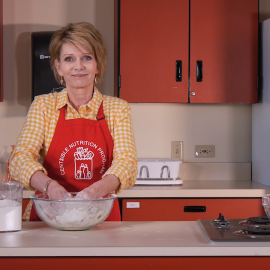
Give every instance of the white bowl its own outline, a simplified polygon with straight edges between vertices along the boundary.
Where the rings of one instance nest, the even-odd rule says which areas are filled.
[[[50,199],[44,194],[39,194],[28,197],[33,200],[35,209],[38,216],[43,221],[48,225],[59,230],[87,230],[99,224],[105,220],[109,215],[111,211],[114,201],[117,196],[112,194],[102,197],[104,198],[90,200],[84,199],[74,199],[77,193],[71,193],[72,197],[71,199],[59,200],[54,200]]]

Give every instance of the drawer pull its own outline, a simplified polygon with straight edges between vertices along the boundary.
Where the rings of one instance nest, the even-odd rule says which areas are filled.
[[[177,82],[181,82],[182,80],[182,62],[181,60],[177,60],[176,63],[176,80]]]
[[[206,206],[184,206],[184,212],[206,212]]]
[[[203,62],[201,61],[197,61],[196,72],[197,82],[202,82],[203,80]]]

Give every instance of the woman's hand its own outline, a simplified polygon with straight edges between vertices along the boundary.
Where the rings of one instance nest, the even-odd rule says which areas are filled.
[[[48,195],[50,199],[66,199],[71,197],[71,194],[67,192],[67,190],[56,181],[49,178],[46,174],[41,171],[36,171],[32,176],[30,182],[31,187],[32,187],[42,192],[43,192],[47,182],[51,180],[52,180],[49,184],[47,188],[47,195]]]
[[[58,182],[54,180],[50,182],[49,185],[47,189],[47,194],[50,200],[51,199],[56,199],[60,200],[64,199],[71,198],[71,194],[67,192],[67,191],[64,187],[59,184],[58,183]]]
[[[119,187],[120,183],[120,182],[119,178],[114,175],[107,175],[102,179],[94,183],[90,186],[84,189],[76,195],[76,198],[81,199],[98,199],[104,196],[105,195],[109,194],[114,191]]]

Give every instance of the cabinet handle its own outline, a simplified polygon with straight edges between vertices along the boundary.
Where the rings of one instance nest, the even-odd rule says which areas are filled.
[[[203,62],[201,61],[197,61],[196,70],[197,83],[198,82],[202,82],[203,80]]]
[[[184,212],[206,212],[206,206],[184,206]]]
[[[176,80],[177,82],[181,82],[182,80],[182,62],[181,60],[177,60],[176,63]]]

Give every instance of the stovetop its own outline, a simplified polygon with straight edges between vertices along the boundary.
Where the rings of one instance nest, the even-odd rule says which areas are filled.
[[[266,241],[270,241],[270,220],[266,217],[253,217],[246,219],[227,219],[220,213],[218,219],[201,219],[197,221],[200,228],[208,240],[214,242],[247,242]]]

